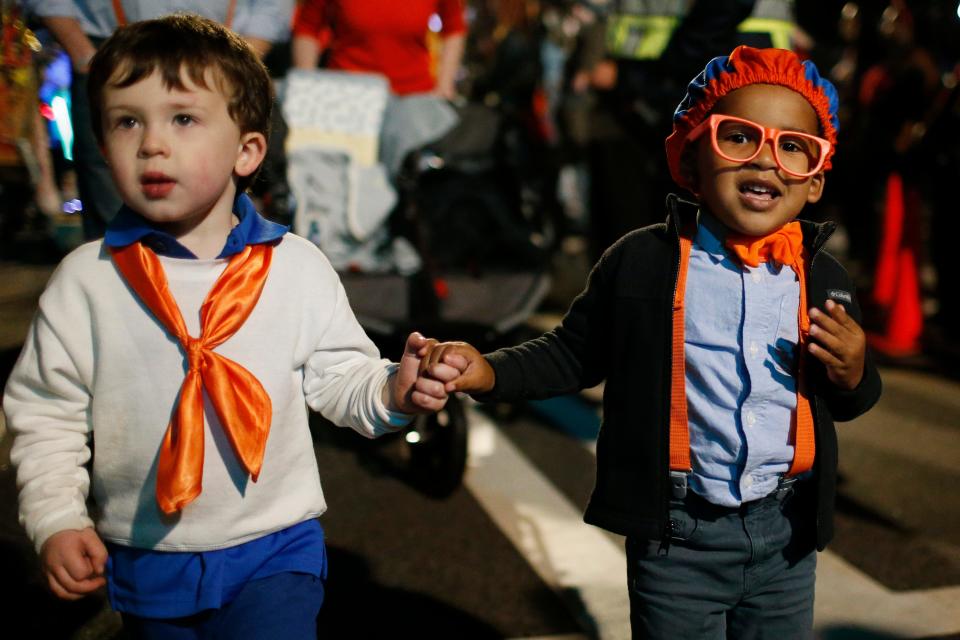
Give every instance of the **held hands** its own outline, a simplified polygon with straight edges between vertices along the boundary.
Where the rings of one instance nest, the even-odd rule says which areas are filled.
[[[58,597],[65,600],[77,600],[105,585],[104,570],[108,554],[104,545],[92,528],[86,528],[81,530],[66,530],[58,532],[46,540],[42,547],[40,555],[42,569],[46,577],[49,589]]]
[[[491,366],[473,346],[464,342],[451,342],[439,343],[432,342],[423,351],[420,372],[444,383],[445,392],[486,393],[493,389],[495,382],[495,374]]]
[[[843,306],[831,300],[827,300],[825,306],[826,312],[813,307],[809,313],[811,323],[809,352],[825,365],[828,378],[837,386],[846,390],[851,390],[857,387],[863,377],[865,356],[865,334],[856,321],[847,314]]]
[[[420,413],[428,413],[438,411],[445,406],[448,395],[444,387],[444,380],[427,377],[421,374],[423,355],[438,341],[426,338],[415,331],[409,335],[396,373],[389,378],[388,383],[384,388],[384,401],[390,410],[411,414]]]

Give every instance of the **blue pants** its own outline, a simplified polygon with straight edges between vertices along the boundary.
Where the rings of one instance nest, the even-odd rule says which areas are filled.
[[[278,640],[317,640],[316,620],[324,597],[324,587],[321,579],[307,574],[288,572],[249,582],[233,601],[219,609],[205,611],[184,618],[164,619],[144,618],[123,614],[124,627],[131,638],[147,640]]]
[[[812,637],[816,552],[797,517],[792,488],[781,489],[764,498],[735,508],[717,507],[690,491],[685,499],[671,501],[672,538],[668,541],[627,538],[626,544],[633,638],[648,639],[682,638],[686,640],[779,640],[808,639]]]

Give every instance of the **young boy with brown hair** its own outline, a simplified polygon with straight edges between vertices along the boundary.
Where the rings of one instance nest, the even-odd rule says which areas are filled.
[[[119,28],[92,60],[89,84],[98,136],[125,204],[101,241],[86,244],[67,256],[50,280],[5,393],[4,408],[14,439],[11,457],[17,467],[21,521],[35,545],[52,592],[73,600],[107,584],[109,599],[134,637],[314,638],[326,567],[323,532],[316,518],[326,509],[308,425],[308,407],[370,438],[403,427],[414,413],[442,408],[447,396],[440,382],[418,378],[418,351],[426,341],[412,333],[399,366],[382,359],[353,316],[336,273],[315,246],[260,216],[244,192],[266,153],[272,90],[267,71],[244,41],[213,21],[189,15],[178,15]],[[91,481],[94,512],[86,510]]]
[[[837,132],[837,98],[832,85],[790,51],[739,47],[728,57],[715,58],[691,84],[675,115],[673,132],[666,142],[669,167],[676,182],[697,195],[698,205],[669,197],[667,222],[628,233],[604,254],[558,327],[536,339],[483,356],[465,342],[435,345],[420,365],[452,391],[469,392],[485,400],[514,401],[574,392],[605,382],[602,425],[597,445],[597,481],[584,520],[625,536],[633,634],[638,638],[809,638],[812,633],[816,552],[830,541],[837,469],[837,444],[833,420],[849,420],[867,411],[880,397],[880,377],[867,355],[853,286],[843,267],[822,248],[835,225],[795,220],[806,205],[820,199]]]

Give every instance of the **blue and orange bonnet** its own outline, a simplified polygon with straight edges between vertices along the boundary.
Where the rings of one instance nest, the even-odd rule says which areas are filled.
[[[701,73],[689,83],[687,93],[674,113],[672,134],[666,139],[666,153],[671,176],[678,185],[692,191],[692,186],[681,171],[681,161],[690,131],[707,118],[716,104],[725,95],[746,85],[765,84],[784,86],[799,93],[813,106],[821,125],[821,135],[831,143],[831,151],[824,165],[825,170],[831,167],[830,159],[836,146],[839,125],[837,92],[832,83],[821,76],[812,62],[800,60],[797,55],[788,50],[771,48],[759,49],[740,45],[729,56],[713,58]]]

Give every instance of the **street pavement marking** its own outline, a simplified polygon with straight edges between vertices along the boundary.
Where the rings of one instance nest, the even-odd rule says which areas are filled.
[[[558,593],[587,631],[604,640],[629,639],[629,606],[626,585],[625,553],[598,529],[584,524],[580,513],[526,458],[496,427],[484,414],[471,410],[469,414],[471,463],[463,482],[497,525],[516,547],[542,579]]]
[[[960,632],[960,586],[901,592],[894,592],[876,582],[834,553],[827,551],[820,554],[818,559],[815,606],[815,627],[820,631],[832,628],[853,628],[876,631],[902,638],[915,638],[946,635]]]
[[[603,640],[629,637],[629,605],[625,581],[626,565],[625,552],[599,529],[583,523],[580,513],[497,427],[486,415],[468,406],[470,429],[470,465],[464,480],[466,486],[542,579],[563,597],[585,629]],[[960,633],[960,586],[902,592],[892,592],[829,550],[818,555],[815,609],[815,631],[820,635],[836,629],[855,629],[912,638]]]

